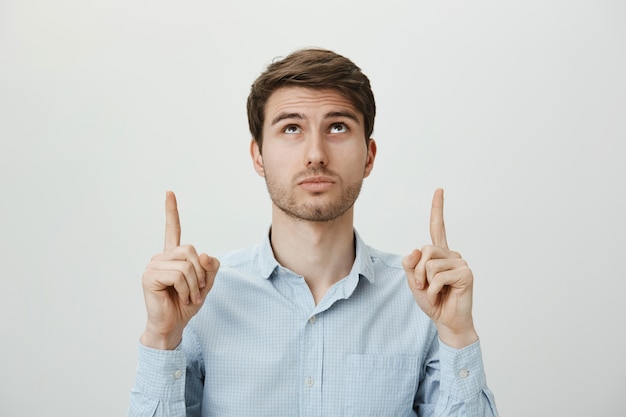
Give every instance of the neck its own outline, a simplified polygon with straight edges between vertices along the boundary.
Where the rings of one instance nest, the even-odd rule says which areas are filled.
[[[274,206],[271,233],[271,242],[274,255],[280,264],[292,271],[303,276],[310,289],[317,305],[331,286],[349,274],[355,259],[355,249],[353,223],[353,210],[351,209],[335,220],[326,222],[315,222],[299,220],[287,215]]]

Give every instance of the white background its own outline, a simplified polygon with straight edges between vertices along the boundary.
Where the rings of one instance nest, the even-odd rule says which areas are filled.
[[[626,4],[621,1],[509,1],[435,2],[388,0],[377,2],[270,0],[260,1],[64,0],[54,1],[0,0],[0,217],[1,295],[0,416],[124,416],[136,366],[136,346],[145,318],[140,279],[147,261],[162,248],[164,190],[177,191],[185,241],[213,255],[259,241],[269,225],[270,206],[263,180],[255,174],[250,163],[245,101],[250,84],[272,59],[306,46],[323,46],[352,58],[371,79],[379,110],[375,133],[380,153],[356,208],[356,228],[371,245],[401,254],[428,243],[428,212],[433,189],[445,187],[448,242],[468,260],[475,273],[475,319],[481,336],[488,377],[502,416],[624,416],[626,363],[623,254],[626,247],[624,141],[626,137]]]

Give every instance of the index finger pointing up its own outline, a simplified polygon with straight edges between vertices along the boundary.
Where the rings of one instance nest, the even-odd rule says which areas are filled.
[[[164,249],[171,249],[180,245],[181,228],[180,223],[175,194],[171,191],[167,191],[166,194],[165,208],[166,214],[165,237]]]
[[[432,202],[430,222],[430,232],[433,245],[448,249],[443,213],[443,189],[440,188],[435,191]]]

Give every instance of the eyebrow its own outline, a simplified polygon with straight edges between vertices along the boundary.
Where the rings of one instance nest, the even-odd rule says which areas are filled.
[[[339,117],[344,117],[352,120],[358,124],[360,124],[359,120],[355,113],[348,111],[332,111],[324,114],[324,119]],[[292,113],[283,112],[278,115],[272,120],[271,125],[275,125],[283,120],[290,119],[305,120],[306,118],[303,114],[299,113],[292,112]]]
[[[330,118],[340,117],[344,117],[353,120],[355,123],[360,124],[359,120],[356,114],[352,112],[348,111],[331,111],[324,116],[325,119]]]
[[[282,112],[284,113],[281,113],[272,120],[271,125],[274,125],[286,119],[296,119],[301,120],[305,119],[304,115],[303,115],[299,113],[288,113]]]

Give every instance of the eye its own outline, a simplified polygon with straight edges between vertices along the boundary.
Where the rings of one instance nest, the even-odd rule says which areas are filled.
[[[283,128],[283,132],[288,134],[292,134],[301,133],[301,129],[296,125],[287,125],[287,126]]]
[[[343,123],[335,123],[330,126],[330,133],[345,133],[348,129],[348,127]]]

